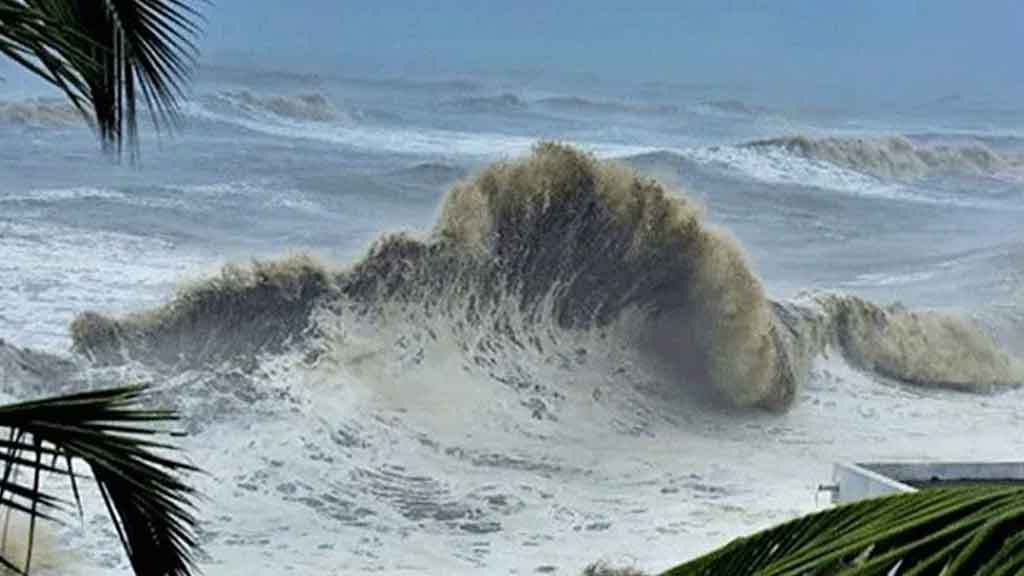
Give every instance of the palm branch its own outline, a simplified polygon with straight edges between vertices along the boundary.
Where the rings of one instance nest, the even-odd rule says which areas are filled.
[[[83,463],[89,468],[135,573],[140,576],[186,576],[194,571],[193,558],[197,545],[194,535],[193,490],[180,479],[181,473],[197,470],[167,454],[173,447],[155,441],[153,436],[162,432],[151,425],[176,420],[172,411],[142,409],[138,403],[146,391],[145,387],[126,387],[69,395],[49,399],[0,406],[0,426],[8,431],[0,439],[0,461],[3,465],[0,480],[0,507],[29,517],[27,557],[22,568],[11,558],[0,558],[1,565],[20,574],[28,574],[30,567],[36,518],[55,519],[54,512],[70,503],[43,489],[42,480],[47,473],[67,478],[79,513],[83,510],[78,483],[84,476],[74,465]]]
[[[60,89],[94,126],[105,150],[122,152],[122,144],[127,141],[134,160],[138,151],[138,103],[144,100],[156,128],[176,126],[179,116],[179,105],[184,96],[184,87],[191,73],[197,51],[193,41],[198,33],[199,12],[183,0],[0,0],[0,52]]]
[[[1024,573],[1024,487],[975,485],[934,489],[857,502],[800,518],[751,536],[739,539],[712,553],[667,571],[664,576],[729,575],[781,576],[786,575],[965,575],[992,576]]]

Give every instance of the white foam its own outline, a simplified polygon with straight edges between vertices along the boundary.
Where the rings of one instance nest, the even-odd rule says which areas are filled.
[[[191,460],[210,474],[194,478],[205,497],[201,510],[209,569],[225,575],[275,576],[289,569],[313,574],[342,573],[424,574],[534,573],[540,566],[555,566],[558,573],[574,574],[596,559],[630,565],[655,573],[734,538],[823,506],[815,487],[829,479],[832,462],[850,460],[956,459],[995,460],[1015,457],[1020,447],[1011,431],[1020,427],[1020,390],[992,398],[924,391],[874,382],[839,361],[820,360],[800,403],[784,416],[707,414],[650,390],[653,378],[630,355],[596,341],[563,341],[566,350],[587,349],[586,361],[568,364],[528,348],[492,357],[489,365],[470,365],[442,328],[435,325],[436,340],[427,341],[423,363],[406,344],[418,328],[408,325],[361,325],[352,318],[341,319],[349,343],[310,369],[278,359],[268,370],[265,384],[290,396],[246,403],[244,411],[224,417],[184,443]],[[78,567],[84,574],[110,574],[108,552],[117,549],[117,540],[93,530],[71,542],[90,557]],[[557,399],[496,382],[489,374],[514,375],[562,394]],[[541,396],[551,417],[536,418],[521,403]],[[405,517],[417,501],[454,508],[426,509],[422,518]],[[477,521],[498,521],[494,532],[472,532]],[[212,394],[188,399],[196,408],[219,401]],[[364,510],[358,521],[338,518]],[[500,460],[521,464],[493,465]]]
[[[319,214],[323,212],[323,207],[307,193],[293,186],[270,179],[257,179],[238,180],[181,186],[177,188],[183,198],[198,197],[204,199],[231,203],[241,202],[248,206],[256,204],[266,208],[282,208],[310,214]]]
[[[926,192],[908,184],[890,182],[826,162],[794,156],[780,149],[765,148],[757,149],[741,146],[716,146],[712,147],[692,147],[675,152],[703,165],[724,167],[738,172],[752,179],[769,184],[783,184],[812,187],[864,197],[912,203],[971,208],[1006,207],[1005,203],[994,202],[979,198],[955,197],[946,193]]]
[[[114,200],[123,200],[127,197],[124,193],[104,188],[76,186],[67,188],[38,189],[30,190],[21,194],[5,194],[0,197],[0,203],[31,202],[54,202],[95,199]]]
[[[231,124],[256,132],[290,138],[322,141],[367,151],[446,157],[493,158],[520,155],[528,152],[539,139],[523,136],[426,129],[405,129],[351,125],[299,122],[283,118],[271,118],[255,119],[216,112],[196,103],[186,106],[190,115],[207,120]],[[584,142],[577,145],[602,157],[623,157],[653,151],[655,148],[608,142]]]
[[[935,277],[936,272],[932,271],[920,271],[901,274],[869,273],[857,275],[853,280],[840,283],[841,286],[850,287],[871,287],[902,286],[914,284],[927,281]]]
[[[76,228],[48,222],[21,220],[16,222],[0,221],[0,251],[4,256],[0,261],[0,300],[5,304],[0,314],[0,337],[17,342],[21,346],[29,346],[52,350],[66,350],[69,344],[68,326],[76,314],[87,309],[117,312],[154,304],[162,298],[180,275],[195,272],[206,260],[165,240],[120,233]]]
[[[739,171],[756,180],[776,184],[793,184],[840,191],[861,195],[904,200],[917,198],[902,186],[883,182],[878,179],[830,164],[796,157],[779,150],[755,150],[738,146],[718,146],[701,148],[690,148],[682,152],[685,156],[699,163],[710,165],[723,165]]]

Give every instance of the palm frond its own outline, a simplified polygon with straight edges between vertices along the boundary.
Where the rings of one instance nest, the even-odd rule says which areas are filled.
[[[62,90],[90,123],[92,118],[83,97],[87,92],[87,88],[80,77],[61,59],[60,52],[72,56],[82,65],[87,61],[87,55],[78,53],[74,44],[66,42],[62,35],[54,35],[53,31],[63,26],[61,22],[18,0],[0,0],[0,52],[41,78]]]
[[[77,510],[82,510],[79,482],[82,477],[74,468],[74,461],[84,462],[90,469],[136,575],[188,576],[194,571],[193,556],[198,546],[194,536],[193,490],[181,480],[182,473],[198,471],[194,467],[173,458],[169,453],[173,448],[153,438],[162,431],[151,426],[176,420],[172,412],[139,408],[139,402],[146,389],[142,387],[127,387],[70,395],[50,399],[0,406],[0,425],[10,432],[0,439],[0,463],[4,464],[0,484],[0,507],[27,514],[30,520],[28,556],[22,569],[9,558],[0,558],[0,564],[25,575],[31,566],[31,544],[37,518],[53,518],[52,513],[68,503],[43,490],[40,482],[44,473],[56,474],[69,478]],[[27,482],[18,481],[20,473],[29,478]]]
[[[179,106],[197,54],[194,38],[198,35],[201,16],[195,8],[182,0],[0,0],[0,51],[42,78],[58,87],[93,124],[105,149],[120,154],[126,141],[135,160],[138,152],[138,104],[144,100],[156,128],[177,126],[179,116]]]
[[[731,575],[786,576],[809,575],[961,575],[994,576],[998,574],[1018,574],[1024,567],[1024,487],[978,485],[934,489],[858,502],[803,517],[748,537],[739,539],[712,553],[667,571],[664,576]]]

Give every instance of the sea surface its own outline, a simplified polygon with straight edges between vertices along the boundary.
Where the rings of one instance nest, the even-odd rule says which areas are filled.
[[[852,110],[764,104],[750,91],[715,85],[559,83],[512,77],[342,77],[208,66],[198,76],[177,132],[159,138],[146,126],[140,166],[118,165],[100,156],[93,135],[60,99],[0,87],[0,390],[7,401],[131,381],[153,383],[159,403],[181,410],[186,456],[199,467],[201,567],[207,574],[575,574],[592,561],[659,571],[746,533],[827,505],[817,486],[830,481],[832,463],[847,460],[1018,460],[1024,447],[1024,382],[1017,357],[1024,352],[1024,113],[957,98]],[[797,342],[809,338],[779,310],[819,310],[827,335],[787,383],[785,401],[710,401],[693,389],[748,390],[743,370],[668,368],[651,352],[667,346],[648,325],[677,326],[688,335],[734,330],[733,308],[678,312],[671,296],[703,278],[689,259],[673,268],[675,244],[652,248],[659,220],[647,228],[561,216],[535,194],[524,194],[518,229],[491,207],[453,200],[487,187],[478,176],[488,165],[528,157],[540,141],[557,141],[586,152],[583,181],[614,163],[656,180],[667,197],[702,214],[700,238],[743,256],[736,277],[755,298],[761,326],[790,327]],[[45,529],[47,569],[59,574],[124,574],[130,571],[94,494],[84,518]],[[881,315],[886,351],[853,351],[823,293]],[[707,366],[743,361],[748,351],[728,335],[697,345]],[[996,356],[966,356],[964,374],[943,372],[964,337],[968,349],[1007,355],[1001,373],[971,368]],[[476,237],[472,258],[439,240],[457,232]],[[120,327],[112,342],[93,327],[105,323]],[[734,294],[729,278],[714,277],[721,294]],[[776,340],[777,358],[801,359]]]

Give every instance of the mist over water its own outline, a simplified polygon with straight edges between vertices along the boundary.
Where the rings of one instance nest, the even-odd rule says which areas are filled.
[[[435,55],[453,70],[386,52],[380,72],[342,66],[347,56],[301,49],[299,37],[273,51],[254,40],[249,52],[200,69],[177,136],[159,141],[145,128],[142,166],[132,170],[98,159],[95,143],[72,109],[12,75],[0,90],[0,390],[9,400],[139,381],[155,383],[158,403],[181,411],[186,453],[210,475],[195,479],[205,496],[199,532],[208,573],[573,574],[596,559],[658,571],[728,540],[817,507],[814,492],[837,460],[1012,459],[1019,456],[1024,345],[1024,115],[979,93],[1012,94],[979,72],[974,92],[946,99],[939,79],[897,102],[874,83],[852,102],[798,81],[792,63],[780,64],[778,83],[700,73],[744,57],[745,47],[701,66],[684,54],[693,78],[658,72],[653,57],[630,68],[647,39],[604,59],[605,74],[567,43],[553,67],[577,68],[575,74],[546,70],[525,50],[518,70],[481,39],[478,63],[460,62],[438,38]],[[115,574],[127,570],[114,534],[71,526],[53,529],[53,549],[75,551],[74,574]],[[211,53],[229,52],[232,30],[214,28],[208,41]],[[584,15],[564,36],[606,30],[598,16]],[[385,7],[374,17],[355,9],[352,19],[386,17],[400,31],[406,18]],[[242,24],[268,18],[265,6],[237,16]],[[103,501],[87,494],[87,519],[103,512]],[[750,8],[745,28],[775,17]],[[511,30],[523,24],[513,12],[504,16]]]

